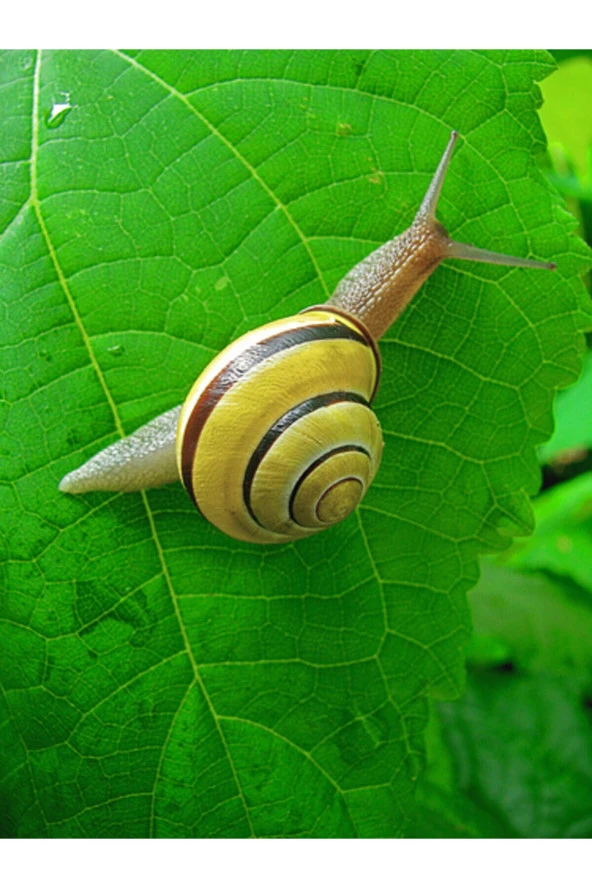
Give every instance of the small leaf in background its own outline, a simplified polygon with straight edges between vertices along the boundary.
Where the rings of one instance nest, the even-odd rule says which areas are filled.
[[[588,51],[576,54],[556,53],[559,63],[558,70],[541,85],[544,102],[540,114],[548,138],[551,167],[547,174],[549,180],[565,198],[567,207],[579,221],[583,235],[588,243],[592,243],[592,128],[589,111],[592,100],[592,54]]]
[[[592,592],[592,472],[587,472],[579,476],[556,486],[542,493],[535,501],[536,529],[531,538],[518,540],[511,551],[502,557],[518,571],[547,571],[570,579],[583,589]]]
[[[578,56],[561,62],[556,72],[541,85],[544,102],[540,110],[541,120],[548,138],[551,152],[557,147],[566,153],[574,165],[576,174],[587,183],[590,179],[590,151],[592,147],[592,116],[589,111],[592,106],[592,58],[585,56]]]
[[[577,460],[577,451],[586,451],[592,448],[592,352],[587,352],[584,357],[582,374],[577,382],[566,390],[558,393],[555,402],[555,429],[551,439],[539,448],[539,456],[542,464],[562,462],[562,454],[565,454],[564,461],[568,461],[570,452],[574,452],[572,458]]]

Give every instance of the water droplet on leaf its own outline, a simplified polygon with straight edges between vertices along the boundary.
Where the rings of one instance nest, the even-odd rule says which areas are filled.
[[[72,108],[72,106],[69,101],[69,96],[66,99],[60,102],[55,102],[50,110],[45,117],[45,122],[48,128],[52,129],[60,126],[65,120]]]

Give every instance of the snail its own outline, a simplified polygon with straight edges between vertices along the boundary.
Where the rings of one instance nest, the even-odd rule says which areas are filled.
[[[443,260],[451,258],[530,268],[555,269],[554,263],[508,256],[453,241],[435,217],[438,199],[458,135],[454,131],[412,225],[357,264],[339,284],[328,302],[246,333],[223,350],[199,375],[183,405],[172,409],[102,451],[62,479],[59,490],[76,494],[98,490],[134,491],[181,480],[200,513],[230,537],[257,543],[283,543],[310,535],[344,520],[359,504],[377,472],[383,446],[380,425],[371,407],[379,382],[381,365],[377,342],[405,308],[421,285]]]

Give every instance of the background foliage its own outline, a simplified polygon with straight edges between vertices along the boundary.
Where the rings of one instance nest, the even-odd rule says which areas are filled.
[[[449,699],[461,693],[470,623],[465,594],[478,578],[477,554],[506,547],[512,535],[533,529],[529,500],[540,480],[535,450],[552,432],[552,392],[576,379],[589,306],[578,278],[588,260],[560,198],[533,164],[545,141],[536,112],[540,80],[554,69],[545,53],[351,52],[4,53],[0,61],[1,140],[0,225],[2,483],[0,487],[2,822],[4,836],[400,836],[412,829],[414,785],[423,765],[427,698]],[[498,250],[555,259],[556,274],[452,263],[441,267],[381,344],[385,376],[376,405],[387,439],[383,467],[362,508],[339,528],[292,546],[264,549],[227,540],[195,514],[178,486],[139,495],[96,494],[74,499],[57,494],[58,479],[92,453],[182,399],[200,369],[229,340],[253,326],[324,300],[351,265],[410,222],[453,127],[463,135],[442,195],[440,217],[455,237]],[[423,829],[448,829],[447,799],[463,804],[448,750],[448,782],[426,782]],[[481,734],[459,716],[441,716],[442,749],[452,734],[473,747]],[[498,814],[479,810],[476,815],[495,831]],[[545,830],[525,817],[510,829]],[[430,785],[442,800],[443,815],[430,799]],[[471,795],[475,771],[461,785]],[[484,780],[482,799],[496,794]]]
[[[592,568],[592,354],[586,351],[582,375],[575,386],[557,396],[555,407],[555,429],[551,440],[538,449],[546,489],[535,500],[536,531],[532,537],[517,540],[508,553],[484,561],[481,580],[469,596],[475,632],[468,649],[468,688],[461,701],[434,707],[429,730],[429,766],[419,792],[418,835],[508,837],[592,837],[592,670],[591,616]],[[586,117],[592,82],[592,54],[564,51],[555,54],[560,64],[556,73],[542,85],[545,102],[540,112],[549,140],[549,153],[546,163],[548,179],[561,191],[580,223],[581,234],[592,243],[590,173],[592,134]]]

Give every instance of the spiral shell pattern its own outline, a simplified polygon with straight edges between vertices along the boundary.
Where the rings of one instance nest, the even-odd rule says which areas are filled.
[[[263,326],[237,339],[211,362],[194,384],[182,408],[176,438],[177,463],[182,481],[199,510],[210,522],[232,537],[257,543],[282,543],[320,531],[346,518],[362,499],[378,468],[383,446],[380,424],[370,406],[379,382],[380,360],[376,344],[364,327],[352,318],[332,310],[314,309]]]

